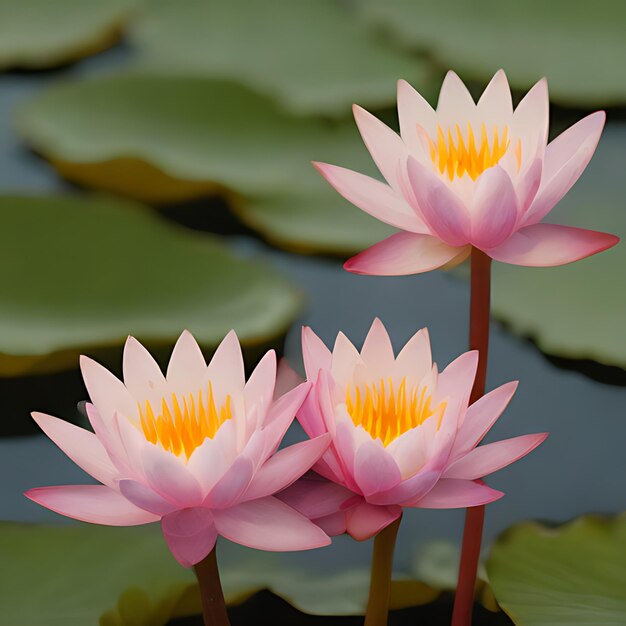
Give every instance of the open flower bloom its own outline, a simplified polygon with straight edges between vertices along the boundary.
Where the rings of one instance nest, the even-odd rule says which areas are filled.
[[[546,79],[539,81],[513,111],[510,89],[504,71],[497,72],[476,104],[457,74],[449,72],[443,82],[436,111],[405,81],[398,82],[398,109],[400,136],[356,104],[353,111],[364,142],[387,184],[350,170],[318,162],[315,167],[342,196],[369,214],[402,230],[347,261],[345,268],[360,274],[395,275],[419,273],[462,262],[475,246],[497,261],[529,266],[555,266],[575,261],[613,246],[619,239],[610,234],[546,223],[542,221],[579,178],[595,151],[605,120],[604,112],[593,113],[569,128],[547,146],[549,105]]]
[[[99,524],[125,526],[161,521],[164,536],[175,558],[186,567],[200,562],[212,549],[218,535],[250,547],[274,551],[311,549],[329,544],[329,537],[309,520],[273,496],[305,473],[327,448],[329,436],[323,434],[278,451],[279,444],[311,387],[308,382],[300,385],[274,402],[273,397],[276,375],[276,359],[273,350],[264,356],[246,383],[240,346],[236,335],[232,330],[219,346],[208,368],[198,345],[189,332],[184,332],[174,348],[165,377],[143,345],[129,337],[123,352],[124,384],[92,359],[81,357],[81,370],[93,404],[86,407],[95,434],[51,416],[38,413],[32,415],[44,432],[78,465],[102,484],[35,488],[25,494],[39,504],[68,517]]]
[[[338,334],[332,354],[310,328],[303,329],[303,355],[308,380],[317,382],[297,416],[310,438],[329,432],[333,442],[312,469],[326,481],[310,475],[289,487],[280,497],[333,535],[347,532],[357,540],[367,539],[397,518],[404,507],[439,508],[473,507],[491,502],[504,495],[481,482],[483,477],[518,460],[545,440],[547,433],[525,435],[480,446],[480,442],[508,404],[517,386],[515,381],[499,387],[468,406],[478,360],[476,351],[464,353],[440,373],[432,362],[428,335],[425,328],[412,337],[396,358],[388,334],[378,318],[373,324],[360,353],[342,333]]]

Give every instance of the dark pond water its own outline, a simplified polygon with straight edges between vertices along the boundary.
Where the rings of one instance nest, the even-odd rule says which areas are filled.
[[[233,626],[258,626],[263,623],[258,616],[272,616],[265,619],[274,626],[361,626],[364,618],[355,616],[335,617],[313,616],[299,612],[282,599],[268,592],[262,592],[255,595],[241,605],[229,608],[229,617]],[[413,626],[417,624],[431,625],[449,623],[452,610],[452,596],[444,593],[438,600],[427,605],[392,611],[389,617],[389,626]],[[493,613],[476,604],[473,615],[473,623],[477,626],[508,626],[513,623],[503,612]],[[170,621],[168,626],[203,626],[200,617],[191,617]]]

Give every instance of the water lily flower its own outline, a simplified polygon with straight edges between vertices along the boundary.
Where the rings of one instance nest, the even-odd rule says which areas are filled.
[[[616,245],[618,238],[610,234],[542,222],[578,179],[595,151],[606,118],[602,110],[585,117],[547,145],[549,110],[547,81],[542,78],[513,110],[510,90],[505,74],[501,69],[495,75],[476,104],[460,78],[452,71],[444,79],[436,111],[405,80],[398,81],[398,109],[400,136],[356,104],[353,112],[364,142],[386,183],[341,167],[322,163],[314,164],[327,181],[345,198],[370,215],[401,230],[347,261],[346,270],[362,274],[387,275],[415,274],[462,262],[475,246],[497,261],[526,266],[556,266],[578,260]]]
[[[313,549],[330,543],[328,536],[301,514],[273,496],[276,492],[290,485],[313,465],[328,446],[329,435],[323,434],[277,451],[279,444],[310,389],[310,383],[302,383],[275,401],[273,395],[276,377],[276,353],[267,352],[246,383],[240,343],[233,330],[225,337],[207,366],[197,342],[186,330],[175,345],[165,376],[147,350],[131,336],[125,345],[123,363],[124,383],[87,356],[81,358],[82,373],[93,404],[87,404],[87,413],[95,434],[54,417],[34,412],[33,417],[42,429],[73,461],[102,484],[42,487],[27,491],[28,498],[58,513],[81,521],[116,526],[136,525],[160,521],[165,538],[175,558],[187,568],[200,562],[213,548],[218,535],[249,547],[273,551]]]
[[[548,433],[524,435],[483,445],[478,445],[509,403],[517,386],[516,381],[502,385],[468,406],[478,360],[477,351],[470,351],[460,356],[440,373],[432,361],[428,333],[424,328],[412,337],[396,357],[388,335],[381,321],[376,318],[360,351],[340,332],[331,352],[310,328],[303,329],[303,356],[308,380],[316,382],[297,417],[310,438],[330,432],[332,443],[313,467],[316,475],[304,477],[280,495],[283,500],[316,522],[331,536],[347,532],[356,539],[363,540],[373,536],[400,516],[403,507],[432,508],[462,508],[482,505],[498,499],[504,494],[485,485],[482,478],[520,459],[544,441]]]

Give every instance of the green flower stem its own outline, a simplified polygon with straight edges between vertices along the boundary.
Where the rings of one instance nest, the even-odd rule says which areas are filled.
[[[471,404],[484,395],[488,357],[491,267],[491,258],[474,247],[471,254],[470,344],[470,349],[479,350],[478,368],[470,399]],[[482,537],[485,509],[485,505],[467,508],[457,586],[451,626],[471,626],[475,584]]]
[[[401,516],[378,533],[374,539],[374,543],[370,585],[368,602],[365,619],[364,626],[387,626],[388,618],[393,560],[396,539],[402,516]]]
[[[218,570],[216,555],[216,550],[215,546],[205,559],[194,566],[194,570],[199,584],[200,590],[203,613],[204,626],[230,626]]]

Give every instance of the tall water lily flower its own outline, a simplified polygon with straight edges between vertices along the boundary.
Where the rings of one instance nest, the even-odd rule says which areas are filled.
[[[65,516],[92,523],[117,526],[134,525],[160,521],[166,541],[176,559],[184,566],[196,565],[212,551],[218,535],[249,547],[274,551],[310,549],[329,544],[327,535],[302,515],[273,496],[279,490],[285,488],[307,471],[327,448],[329,436],[324,434],[277,451],[283,436],[311,387],[305,382],[273,402],[277,360],[273,351],[267,352],[246,383],[239,340],[232,330],[221,343],[208,367],[192,334],[184,332],[176,344],[165,377],[154,360],[140,343],[129,337],[123,352],[124,384],[92,359],[81,357],[81,370],[93,404],[86,407],[95,434],[51,416],[38,413],[32,415],[44,432],[78,465],[102,484],[35,488],[25,494],[34,501]]]
[[[436,111],[404,80],[398,82],[398,109],[400,136],[362,108],[354,105],[354,115],[364,141],[386,183],[338,166],[316,162],[317,169],[342,196],[369,214],[401,230],[349,260],[345,269],[360,274],[395,275],[419,273],[459,263],[469,255],[472,245],[497,261],[526,266],[556,266],[578,260],[613,246],[619,239],[610,234],[548,223],[542,221],[578,179],[595,151],[606,118],[602,111],[587,116],[548,144],[549,101],[546,79],[539,81],[513,111],[510,89],[504,71],[498,71],[476,104],[457,74],[449,72],[443,82]]]
[[[303,329],[303,356],[308,379],[316,384],[298,414],[298,418],[310,438],[329,432],[332,443],[312,469],[325,480],[312,476],[297,482],[279,496],[333,535],[347,532],[358,541],[371,537],[399,517],[403,507],[434,508],[453,508],[483,505],[499,498],[504,494],[485,485],[481,479],[523,457],[545,440],[547,433],[526,435],[477,446],[504,410],[514,393],[517,383],[508,383],[492,391],[470,406],[468,402],[476,371],[478,357],[476,350],[463,354],[440,373],[432,362],[429,339],[426,329],[414,335],[396,357],[384,325],[377,319],[373,323],[360,353],[341,332],[331,352],[310,328]]]

